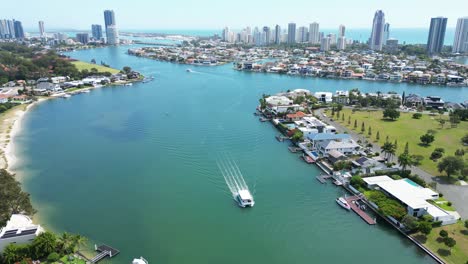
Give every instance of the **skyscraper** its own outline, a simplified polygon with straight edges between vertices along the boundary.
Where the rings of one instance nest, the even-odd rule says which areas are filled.
[[[453,47],[452,51],[455,53],[461,53],[468,52],[468,17],[458,18],[455,34]]]
[[[329,37],[325,37],[321,39],[321,43],[320,50],[323,51],[329,51],[330,49],[330,39]]]
[[[271,32],[269,27],[268,26],[264,26],[263,29],[263,39],[262,44],[264,45],[268,45],[270,44]]]
[[[296,41],[296,24],[294,23],[289,23],[288,26],[288,39],[287,43],[290,44],[294,44]]]
[[[390,25],[389,23],[385,23],[384,28],[384,32],[383,45],[386,45],[386,41],[389,39],[390,35]]]
[[[92,37],[96,40],[101,40],[103,35],[102,34],[102,26],[97,24],[93,24],[92,27]]]
[[[336,45],[337,43],[337,39],[336,34],[330,33],[326,36],[330,39],[330,45]]]
[[[274,43],[278,45],[279,44],[281,43],[281,27],[278,25],[276,25],[275,28],[275,34]]]
[[[107,43],[110,45],[115,45],[119,44],[119,39],[118,30],[116,26],[115,25],[112,25],[108,26],[106,31],[107,35]]]
[[[299,27],[298,31],[298,35],[297,36],[296,41],[300,43],[303,43],[308,41],[308,28],[306,27]]]
[[[0,20],[0,39],[4,39],[8,33],[7,34],[8,30],[7,23],[5,19],[1,19],[3,20]]]
[[[338,37],[344,37],[345,35],[345,29],[346,29],[344,25],[340,24],[342,25],[339,25],[339,30]]]
[[[88,33],[77,33],[76,36],[76,40],[81,43],[83,44],[87,44],[89,41],[89,37]]]
[[[369,48],[373,50],[382,50],[384,35],[385,16],[382,10],[377,10],[374,16],[373,23],[372,31],[370,39]]]
[[[427,45],[426,49],[429,54],[436,54],[441,52],[442,50],[443,45],[444,41],[447,22],[447,18],[441,17],[437,17],[435,18],[431,18],[430,28],[429,33]]]
[[[17,39],[24,39],[25,36],[24,33],[23,27],[21,22],[19,21],[14,21],[14,29],[15,35]]]
[[[317,44],[320,43],[319,36],[319,24],[320,23],[314,22],[309,25],[309,43],[313,44]]]
[[[222,40],[226,42],[229,42],[229,38],[230,32],[229,27],[225,27],[222,32]]]
[[[45,32],[44,23],[43,21],[39,21],[38,23],[39,27],[39,33],[41,38],[45,37]]]
[[[339,38],[338,36],[337,47],[340,50],[345,50],[346,48],[346,37],[342,36],[340,36]]]
[[[116,25],[115,14],[113,10],[105,10],[104,12],[104,16],[106,33],[107,43],[114,45],[119,43],[118,37],[118,31]]]
[[[8,37],[6,38],[16,38],[14,22],[14,20],[8,20],[6,21],[7,23]]]

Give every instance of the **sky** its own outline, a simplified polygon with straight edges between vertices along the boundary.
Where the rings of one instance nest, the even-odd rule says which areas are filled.
[[[236,30],[248,26],[272,26],[278,24],[284,27],[290,22],[295,22],[299,25],[306,25],[315,21],[319,22],[321,28],[334,28],[343,23],[348,28],[370,28],[375,11],[381,9],[385,12],[386,20],[394,28],[429,28],[430,17],[441,16],[448,17],[448,27],[455,27],[457,18],[468,15],[468,0],[446,0],[442,1],[428,0],[387,0],[383,1],[369,0],[330,0],[322,1],[300,0],[291,1],[267,0],[233,0],[229,1],[215,0],[168,0],[164,1],[152,0],[81,0],[77,1],[61,0],[17,0],[13,1],[2,1],[0,12],[0,18],[15,19],[22,21],[24,28],[35,31],[39,20],[44,20],[46,29],[89,29],[91,24],[103,24],[103,10],[112,8],[115,12],[117,24],[120,30],[131,29],[219,29],[228,26]]]

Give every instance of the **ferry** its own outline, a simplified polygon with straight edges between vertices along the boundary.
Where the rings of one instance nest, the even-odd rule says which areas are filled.
[[[247,189],[242,189],[244,190],[239,190],[236,196],[236,199],[240,207],[253,207],[255,203],[251,194],[249,190]]]
[[[132,264],[148,264],[148,261],[142,257],[138,258],[133,259]]]
[[[342,197],[340,197],[336,199],[336,202],[342,207],[347,210],[350,210],[351,208],[347,201]]]

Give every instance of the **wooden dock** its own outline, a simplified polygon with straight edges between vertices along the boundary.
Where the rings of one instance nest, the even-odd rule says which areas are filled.
[[[326,175],[322,174],[318,176],[316,176],[316,178],[320,183],[325,184],[328,182],[326,180],[332,177],[330,175]]]
[[[345,197],[346,200],[350,206],[353,211],[357,214],[366,222],[370,225],[375,225],[376,223],[376,219],[371,217],[364,211],[355,204],[355,202],[361,200],[361,198],[357,196],[351,196],[349,197]]]
[[[101,245],[99,246],[95,245],[95,250],[99,253],[89,261],[92,263],[96,263],[108,256],[111,258],[116,255],[120,253],[120,251],[107,245]]]
[[[301,148],[292,146],[289,146],[288,148],[290,152],[294,153],[298,153],[296,152],[303,150]]]

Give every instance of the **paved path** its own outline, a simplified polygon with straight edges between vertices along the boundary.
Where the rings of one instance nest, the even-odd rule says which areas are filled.
[[[468,186],[458,186],[444,182],[423,170],[418,167],[412,167],[411,169],[412,173],[417,175],[425,180],[427,183],[436,182],[436,190],[444,195],[446,199],[452,202],[457,211],[463,219],[468,219]],[[347,132],[352,138],[356,141],[360,139],[363,142],[370,139],[365,137],[365,136],[343,126],[339,123],[331,120],[323,115],[323,109],[319,109],[314,112],[316,116],[317,116],[324,121],[335,127],[339,133]],[[372,142],[372,151],[382,153],[379,145]],[[392,161],[397,162],[395,157]]]

